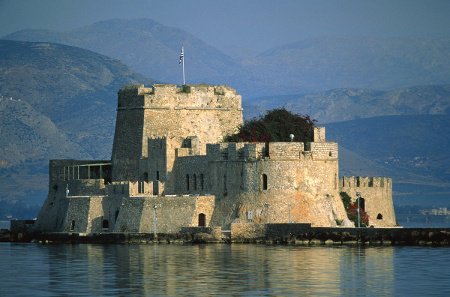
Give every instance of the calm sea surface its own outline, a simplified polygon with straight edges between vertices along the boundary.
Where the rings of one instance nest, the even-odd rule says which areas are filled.
[[[210,296],[214,295],[227,296],[431,296],[450,296],[450,248],[412,247],[319,247],[211,244],[207,245],[97,245],[88,244],[64,245],[19,244],[0,243],[0,296]]]

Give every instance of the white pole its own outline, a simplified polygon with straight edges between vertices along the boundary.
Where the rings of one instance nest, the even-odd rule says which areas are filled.
[[[357,217],[358,221],[357,219],[358,225],[358,229],[360,226],[360,200],[361,196],[359,192],[356,193],[357,199],[357,212],[358,218]]]
[[[182,54],[181,52],[182,58],[182,63],[183,79],[183,85],[186,85],[185,76],[185,66],[184,59],[185,61],[184,56],[184,46],[182,46]]]

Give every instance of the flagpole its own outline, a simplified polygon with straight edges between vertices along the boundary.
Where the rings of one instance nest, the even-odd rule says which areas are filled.
[[[182,63],[183,79],[183,85],[186,85],[185,76],[185,70],[184,55],[184,46],[182,46]]]

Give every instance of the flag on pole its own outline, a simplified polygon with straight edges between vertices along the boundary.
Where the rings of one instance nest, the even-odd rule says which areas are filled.
[[[185,72],[184,54],[184,47],[182,46],[180,55],[179,64],[182,64],[183,80],[183,85],[186,85]]]
[[[184,58],[184,48],[182,47],[179,60],[179,64],[181,64],[183,62]]]

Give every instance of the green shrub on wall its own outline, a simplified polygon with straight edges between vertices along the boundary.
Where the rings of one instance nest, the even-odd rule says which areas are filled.
[[[290,136],[291,134],[295,135],[293,141],[300,142],[309,142],[313,140],[313,130],[316,120],[312,119],[308,116],[291,113],[284,108],[270,110],[262,117],[252,119],[247,121],[239,128],[239,132],[232,135],[228,135],[225,139],[225,141],[232,142],[286,142],[291,141]]]
[[[354,222],[355,226],[358,226],[358,207],[357,202],[352,203],[351,201],[351,197],[345,192],[340,192],[340,195],[344,205],[344,207],[347,213],[347,215],[350,221]],[[369,216],[367,213],[364,209],[360,208],[359,212],[360,214],[360,226],[363,227],[367,227],[369,224]]]

